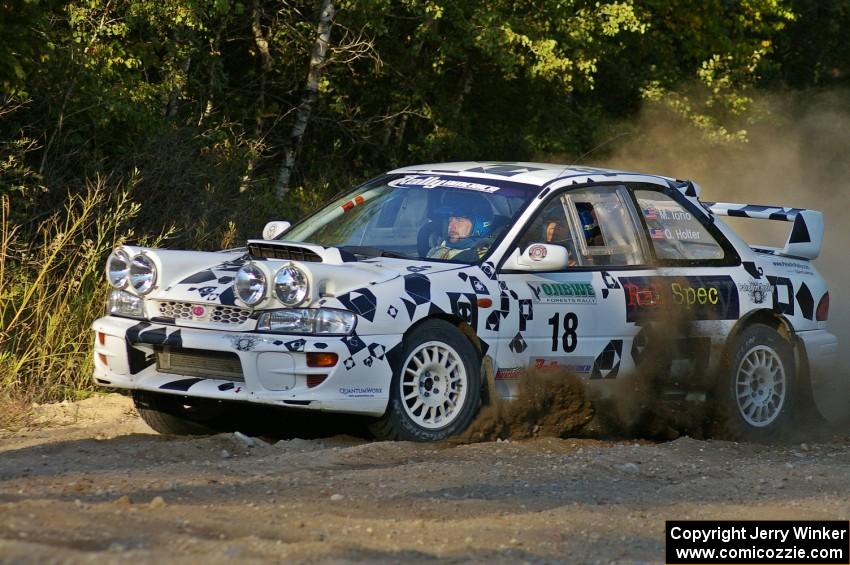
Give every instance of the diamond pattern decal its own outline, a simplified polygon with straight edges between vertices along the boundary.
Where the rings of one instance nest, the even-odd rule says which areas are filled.
[[[425,304],[431,300],[431,281],[426,276],[419,274],[414,274],[410,275],[405,275],[404,279],[405,283],[405,291],[412,300],[417,305]]]
[[[648,343],[647,330],[643,327],[638,334],[634,338],[632,342],[631,350],[630,352],[635,365],[639,366],[643,360],[644,351]]]
[[[528,346],[520,332],[519,334],[518,332],[509,345],[509,349],[513,352],[517,354],[523,353]]]
[[[377,301],[375,295],[368,289],[362,288],[346,294],[339,297],[339,301],[343,303],[347,308],[371,322],[375,321],[374,320]]]
[[[306,340],[302,338],[302,339],[293,340],[285,343],[285,347],[292,352],[299,352],[303,351],[306,343]]]
[[[342,342],[346,345],[351,355],[353,355],[362,350],[366,347],[365,343],[356,335],[348,336],[342,338]]]
[[[590,379],[611,379],[616,378],[620,366],[622,347],[622,340],[611,340],[596,359],[593,366]]]
[[[378,343],[373,343],[369,345],[369,349],[370,355],[379,359],[383,359],[386,352],[386,348],[382,344]]]
[[[810,290],[805,283],[801,283],[800,287],[796,294],[796,299],[802,314],[807,320],[812,320],[814,316],[814,299]]]

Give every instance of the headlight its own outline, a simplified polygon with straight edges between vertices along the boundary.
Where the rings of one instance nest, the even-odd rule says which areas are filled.
[[[317,309],[286,309],[263,312],[258,321],[257,329],[261,331],[267,331],[283,333],[300,333],[330,335],[344,335],[352,333],[356,327],[356,316],[349,311],[325,308]]]
[[[153,288],[156,282],[157,272],[155,264],[151,258],[144,254],[138,254],[133,258],[129,268],[129,277],[130,283],[134,290],[140,294],[146,294]]]
[[[126,291],[115,289],[110,292],[107,302],[107,310],[108,314],[122,316],[137,318],[144,318],[143,299]]]
[[[353,332],[356,326],[356,317],[351,311],[322,308],[317,310],[315,334],[348,334]]]
[[[248,305],[255,305],[264,298],[266,290],[266,283],[265,276],[261,270],[254,264],[248,263],[240,268],[236,275],[235,289],[238,298]]]
[[[275,292],[279,300],[285,305],[290,306],[294,306],[303,302],[308,293],[308,279],[306,273],[302,270],[294,265],[286,265],[277,272],[274,282]]]
[[[111,286],[120,289],[125,288],[129,282],[129,277],[130,259],[127,253],[122,249],[116,249],[110,255],[107,261],[106,272],[107,279]]]

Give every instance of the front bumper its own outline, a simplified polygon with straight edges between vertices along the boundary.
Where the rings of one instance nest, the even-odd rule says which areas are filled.
[[[386,409],[392,375],[388,353],[401,342],[401,335],[353,336],[302,336],[201,329],[107,316],[94,321],[94,379],[102,386],[233,401],[244,401],[280,406],[381,416]],[[196,375],[165,371],[158,368],[157,352],[187,352],[202,356],[207,352],[214,354],[229,354],[241,369],[241,375],[218,378],[213,374]],[[336,353],[339,361],[332,367],[307,367],[307,356],[309,352]]]

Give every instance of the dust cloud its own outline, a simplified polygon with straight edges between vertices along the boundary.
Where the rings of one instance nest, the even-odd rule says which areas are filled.
[[[840,340],[839,370],[850,375],[850,262],[850,226],[847,221],[850,208],[850,90],[815,94],[807,93],[763,96],[755,101],[753,114],[762,118],[741,126],[749,132],[747,143],[719,144],[710,142],[694,127],[658,107],[646,107],[636,124],[625,126],[635,132],[618,146],[610,157],[590,163],[607,167],[661,174],[681,179],[690,179],[702,185],[702,200],[788,206],[816,209],[824,212],[825,234],[821,256],[813,263],[829,284],[831,302],[828,327]],[[723,218],[750,243],[782,247],[791,223],[732,218]]]
[[[505,439],[526,439],[534,437],[556,437],[565,438],[575,436],[593,419],[594,412],[585,390],[583,381],[571,373],[560,370],[548,370],[544,372],[529,370],[520,379],[518,398],[512,401],[500,399],[495,393],[491,394],[491,403],[483,408],[474,421],[459,439],[459,443],[472,443]]]
[[[699,438],[707,436],[707,426],[713,425],[706,406],[684,408],[661,394],[660,378],[669,373],[674,356],[695,355],[693,351],[681,350],[688,347],[689,340],[680,338],[689,334],[692,319],[688,312],[667,306],[645,314],[639,322],[643,329],[639,333],[642,344],[641,363],[628,377],[611,381],[616,390],[606,398],[601,398],[590,382],[562,368],[541,370],[529,369],[520,377],[517,397],[512,400],[501,399],[494,390],[489,393],[490,404],[484,407],[465,433],[457,439],[457,443],[473,443],[503,439],[527,439],[535,437],[590,437],[594,438],[637,437],[654,440],[673,440],[684,434]],[[662,304],[669,305],[673,303],[668,291],[663,290]]]

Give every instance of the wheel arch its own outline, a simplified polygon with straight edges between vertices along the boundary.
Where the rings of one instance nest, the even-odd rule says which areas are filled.
[[[435,314],[427,316],[417,321],[406,330],[403,335],[403,339],[406,338],[422,324],[432,320],[443,320],[455,326],[472,344],[479,356],[479,360],[483,359],[485,351],[482,341],[470,324],[458,316],[450,313],[443,313],[441,314]]]
[[[754,324],[763,324],[775,330],[790,343],[794,354],[795,372],[801,383],[805,383],[807,390],[810,386],[808,360],[805,349],[797,335],[792,323],[784,316],[776,313],[769,309],[757,309],[748,313],[737,322],[727,337],[724,349],[724,357],[728,359],[735,346],[735,341],[742,331]]]

